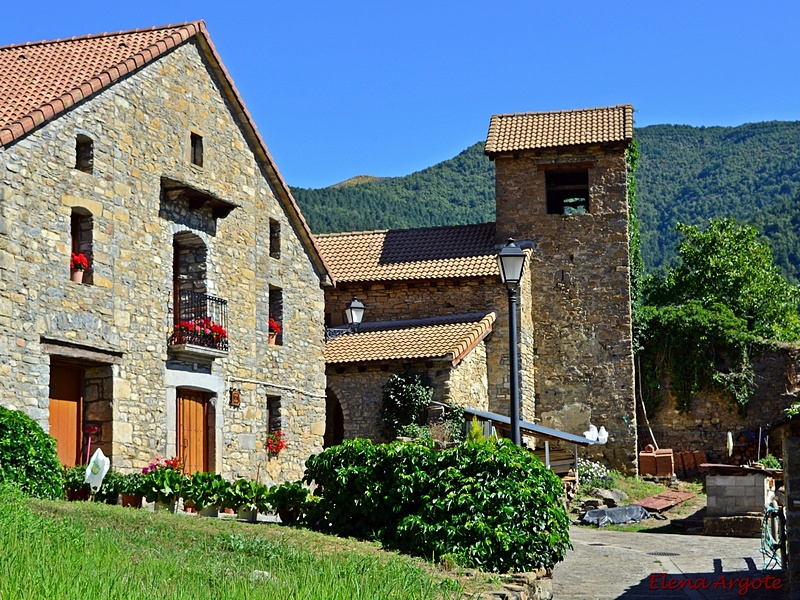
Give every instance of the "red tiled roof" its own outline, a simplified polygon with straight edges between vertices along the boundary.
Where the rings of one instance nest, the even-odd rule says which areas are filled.
[[[491,332],[496,318],[496,312],[483,313],[425,320],[424,325],[417,321],[400,321],[391,323],[371,324],[363,324],[362,329],[357,332],[339,336],[326,342],[325,359],[328,364],[412,359],[433,359],[446,360],[456,365],[482,340]]]
[[[388,230],[331,234],[317,236],[318,245],[337,281],[346,282],[486,276],[499,275],[496,257],[498,251],[495,245],[495,223],[401,230]]]
[[[243,121],[259,157],[271,178],[280,198],[286,205],[304,240],[312,249],[311,258],[323,279],[328,278],[333,283],[332,276],[319,251],[313,235],[280,173],[208,35],[205,24],[202,20],[182,24],[6,46],[0,47],[0,146],[7,146],[51,119],[65,112],[74,105],[107,88],[121,78],[145,66],[189,39],[196,38],[222,83],[222,90],[230,102],[235,116]]]
[[[619,105],[609,107],[563,111],[530,113],[502,114],[492,116],[484,152],[491,156],[498,153],[595,143],[630,141],[633,135],[633,109],[631,105]]]

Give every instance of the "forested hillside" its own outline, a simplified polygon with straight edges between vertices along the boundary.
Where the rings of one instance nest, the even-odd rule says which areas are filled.
[[[732,127],[701,127],[658,125],[635,129],[641,152],[639,172],[639,214],[641,222],[644,258],[649,270],[654,271],[674,260],[678,237],[674,230],[677,221],[704,226],[710,218],[732,216],[741,222],[754,224],[763,233],[785,275],[796,284],[800,279],[800,122],[765,122]],[[320,232],[414,227],[482,222],[494,219],[494,165],[482,154],[483,144],[479,142],[452,159],[405,177],[378,179],[365,178],[334,187],[316,190],[292,189],[313,231]]]

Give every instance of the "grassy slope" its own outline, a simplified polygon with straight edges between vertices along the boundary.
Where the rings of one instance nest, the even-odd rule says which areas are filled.
[[[421,561],[381,551],[374,545],[320,535],[305,530],[265,524],[251,525],[229,521],[150,512],[100,504],[32,501],[10,496],[0,487],[0,599],[36,598],[83,599],[182,599],[353,598],[459,598],[460,583],[440,574]]]

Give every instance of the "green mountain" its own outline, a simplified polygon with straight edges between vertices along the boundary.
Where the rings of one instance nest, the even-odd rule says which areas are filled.
[[[800,280],[800,122],[764,122],[731,127],[702,127],[655,125],[636,129],[635,134],[640,144],[641,158],[638,174],[640,215],[644,258],[649,271],[657,271],[674,260],[678,236],[673,229],[677,222],[704,225],[711,218],[733,216],[739,221],[757,226],[772,249],[777,263],[791,282]],[[404,177],[378,179],[361,176],[327,189],[291,189],[313,231],[320,233],[340,231],[401,228],[485,222],[494,218],[494,165],[483,154],[483,143],[477,143],[452,159]]]

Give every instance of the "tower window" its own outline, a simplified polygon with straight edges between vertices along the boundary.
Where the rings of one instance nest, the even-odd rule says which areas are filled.
[[[84,135],[76,135],[76,158],[75,169],[86,173],[93,174],[93,143],[92,139]]]
[[[589,199],[588,169],[578,170],[546,170],[547,214],[561,214],[566,215],[585,214],[589,212]]]
[[[194,133],[190,133],[191,158],[190,156],[191,163],[199,167],[203,167],[203,139],[201,135]]]
[[[281,288],[270,286],[269,289],[269,318],[277,322],[281,329],[277,336],[276,345],[282,345],[285,331],[283,320],[283,293]]]

